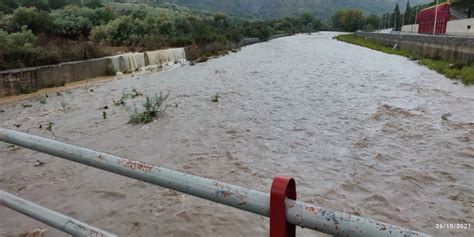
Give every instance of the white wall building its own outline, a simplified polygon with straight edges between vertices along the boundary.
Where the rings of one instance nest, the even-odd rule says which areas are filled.
[[[474,36],[474,18],[467,18],[469,19],[464,19],[448,21],[447,24],[446,34],[452,35],[469,36]]]

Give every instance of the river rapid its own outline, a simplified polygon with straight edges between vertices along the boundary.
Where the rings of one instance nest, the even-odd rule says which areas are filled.
[[[49,92],[45,105],[35,98],[0,105],[0,123],[2,127],[14,129],[189,173],[268,192],[273,178],[278,175],[294,176],[297,184],[298,199],[318,206],[362,216],[439,236],[474,236],[474,87],[466,87],[403,57],[383,53],[333,40],[334,33],[327,32],[281,38],[243,48],[239,52],[194,65],[184,65],[159,72],[124,75],[121,79],[70,89],[59,94]],[[268,236],[268,219],[218,204],[22,148],[16,149],[0,142],[0,189],[122,236]],[[162,117],[146,125],[127,125],[129,114],[126,109],[112,103],[133,88],[147,95],[170,91],[169,103],[178,105],[168,109]],[[0,236],[13,236],[45,225],[0,206]],[[437,223],[471,223],[471,230],[440,230],[435,228]],[[325,236],[315,232],[298,228],[297,236]],[[62,232],[49,228],[44,236],[65,236]],[[143,96],[127,100],[128,108],[143,101]],[[219,103],[212,102],[210,97],[219,94]],[[52,133],[46,129],[52,121]]]

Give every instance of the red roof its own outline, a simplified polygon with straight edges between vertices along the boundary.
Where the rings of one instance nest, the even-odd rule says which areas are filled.
[[[428,7],[421,10],[418,12],[423,12],[423,11],[431,9],[437,7],[441,7],[445,5],[450,5],[450,3],[448,2],[443,2],[445,3],[440,3],[440,4]]]

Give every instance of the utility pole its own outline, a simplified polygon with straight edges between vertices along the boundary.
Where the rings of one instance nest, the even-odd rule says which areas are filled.
[[[401,26],[404,26],[405,24],[405,15],[407,14],[404,14],[402,19],[402,23]]]
[[[394,25],[393,29],[395,32],[397,25],[396,26],[397,21],[396,23],[397,20],[397,18],[394,13]]]
[[[437,0],[437,3],[435,9],[435,13],[434,24],[433,35],[436,35],[437,17],[438,13],[438,8],[439,0]]]
[[[416,24],[417,26],[417,18],[419,7],[417,4],[415,18],[415,22],[413,26],[412,27],[412,32],[415,30],[413,29]]]
[[[379,19],[379,22],[378,33],[380,33],[381,27],[383,16]]]
[[[407,8],[405,8],[405,13],[403,14],[402,23],[402,27],[403,27],[405,23],[405,19],[407,11]],[[405,6],[409,6],[408,5],[409,0],[407,0],[407,5]]]
[[[387,16],[386,27],[387,29],[390,28],[391,22],[391,15],[389,15]]]
[[[385,21],[386,17],[385,13],[382,17],[382,29],[385,29]]]

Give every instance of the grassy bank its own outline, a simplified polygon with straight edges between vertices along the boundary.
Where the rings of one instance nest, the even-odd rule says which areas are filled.
[[[464,84],[467,85],[474,84],[474,66],[461,65],[447,61],[435,59],[422,59],[417,62],[444,75],[449,78],[454,79],[461,79]],[[420,57],[406,50],[395,49],[383,45],[379,43],[374,40],[356,36],[355,34],[336,35],[336,39],[345,42],[365,47],[386,53],[398,55],[403,56],[409,58],[413,60],[418,60]]]

